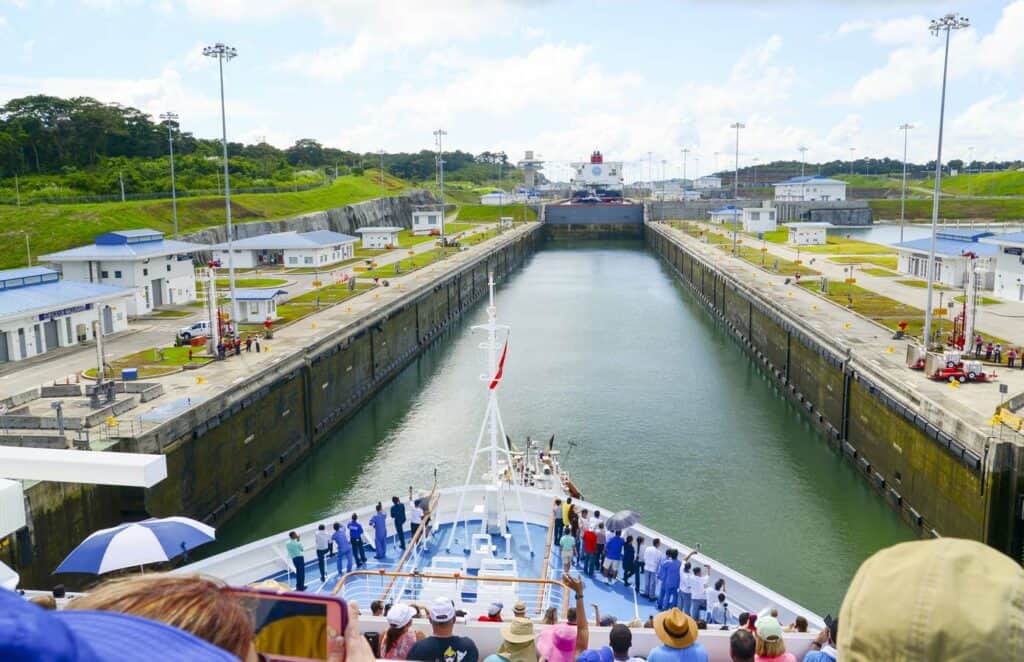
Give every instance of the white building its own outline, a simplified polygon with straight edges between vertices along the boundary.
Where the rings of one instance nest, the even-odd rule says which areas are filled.
[[[399,227],[363,227],[356,230],[357,233],[361,235],[363,248],[379,249],[396,248],[400,246],[399,239],[399,234],[403,229]]]
[[[429,235],[433,234],[440,235],[442,232],[442,222],[443,212],[440,205],[431,205],[414,210],[412,214],[412,230],[414,235]]]
[[[272,288],[258,289],[254,288],[236,288],[236,294],[239,305],[240,323],[262,324],[268,319],[272,321],[278,319],[277,307],[280,296],[288,293],[284,290]]]
[[[784,181],[774,184],[776,201],[841,201],[846,199],[846,182],[821,176],[797,176]]]
[[[994,278],[993,256],[997,253],[997,246],[978,241],[992,236],[991,232],[962,229],[941,229],[936,234],[936,267],[935,282],[958,289],[964,288],[968,283],[968,276],[973,268],[980,270],[981,277],[978,283],[980,288],[991,290]],[[897,271],[925,280],[928,276],[928,261],[931,242],[931,237],[894,244],[897,254]]]
[[[732,205],[727,205],[709,212],[708,211],[711,223],[730,224],[734,224],[738,223],[742,214],[742,210]]]
[[[829,223],[822,223],[802,222],[800,223],[791,223],[783,224],[789,229],[788,238],[788,243],[798,245],[822,245],[827,243],[827,229],[834,226]]]
[[[160,306],[185,304],[196,300],[196,287],[192,256],[192,252],[206,250],[209,246],[166,239],[162,232],[148,229],[109,232],[96,237],[95,244],[41,256],[40,261],[58,264],[65,280],[113,285],[132,288],[136,293],[128,305],[128,316],[143,315]]]
[[[981,243],[993,245],[996,249],[994,256],[994,271],[993,294],[998,298],[1010,301],[1024,301],[1024,231],[991,236],[981,239]]]
[[[762,207],[742,208],[742,223],[744,232],[753,233],[758,233],[775,231],[777,227],[777,210],[771,207],[769,201],[763,201]]]
[[[484,195],[480,196],[480,204],[494,206],[512,204],[517,201],[517,197],[505,191],[493,191]]]
[[[722,178],[718,176],[710,175],[697,178],[694,182],[694,188],[699,190],[720,189],[722,188]]]
[[[54,270],[42,267],[25,268],[0,271],[0,363],[20,360],[62,347],[71,346],[94,338],[94,322],[100,322],[103,335],[128,329],[128,307],[134,293],[129,288],[60,279],[60,274]]]
[[[280,265],[287,267],[326,267],[354,257],[356,237],[331,231],[322,230],[301,233],[293,231],[260,235],[234,241],[232,246],[235,268],[252,268],[261,266]],[[228,267],[228,254],[226,242],[212,246],[214,260],[220,262],[221,269]]]

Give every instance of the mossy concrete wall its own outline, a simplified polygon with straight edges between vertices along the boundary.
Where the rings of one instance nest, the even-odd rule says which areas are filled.
[[[656,223],[645,226],[646,240],[758,364],[807,415],[829,445],[843,455],[920,536],[963,536],[982,540],[1022,561],[1021,507],[1024,502],[1024,460],[1018,443],[985,438],[980,454],[969,449],[978,445],[957,436],[963,430],[941,430],[929,416],[935,411],[926,401],[911,407],[899,396],[898,389],[864,368],[816,330],[772,307],[752,290],[686,246],[685,242]]]
[[[185,515],[219,526],[301,460],[314,445],[321,442],[471,306],[486,295],[488,271],[499,281],[524,262],[542,236],[538,226],[526,234],[496,238],[493,247],[450,273],[368,314],[359,322],[327,336],[229,392],[221,393],[142,437],[121,442],[122,450],[136,452],[163,452],[167,458],[168,478],[149,490],[71,484],[37,483],[26,491],[30,524],[26,530],[0,541],[0,558],[22,572],[23,585],[44,588],[60,581],[70,586],[82,586],[95,578],[82,576],[51,577],[52,569],[91,531],[147,516]]]

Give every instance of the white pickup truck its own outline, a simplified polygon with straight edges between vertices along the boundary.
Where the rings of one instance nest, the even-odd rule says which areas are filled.
[[[208,336],[212,333],[211,323],[207,320],[196,322],[189,326],[180,328],[177,333],[177,336],[182,342],[189,343],[193,337]]]

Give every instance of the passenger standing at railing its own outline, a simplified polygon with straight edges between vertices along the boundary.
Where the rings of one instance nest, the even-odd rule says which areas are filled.
[[[568,529],[564,530],[559,542],[562,565],[563,575],[567,574],[570,570],[576,543],[575,539]]]
[[[366,563],[366,557],[362,539],[363,533],[363,527],[358,521],[358,513],[353,513],[347,527],[357,567],[363,567]]]
[[[318,566],[322,583],[326,581],[326,572],[325,559],[329,553],[330,541],[331,540],[324,524],[320,524],[315,534],[315,542]]]
[[[353,550],[353,546],[347,531],[342,530],[340,523],[336,522],[333,525],[334,532],[331,538],[337,547],[336,565],[339,577],[342,575],[342,564],[343,560],[347,562],[347,567],[346,572],[352,572],[354,563]]]
[[[666,610],[675,606],[678,595],[681,563],[678,559],[678,550],[672,549],[667,550],[665,559],[660,565],[658,572],[658,578],[661,583],[658,601],[659,609]]]
[[[646,576],[646,592],[643,596],[651,600],[657,600],[657,587],[658,571],[664,555],[660,547],[661,542],[659,538],[655,538],[651,546],[646,549],[644,553],[644,561]]]
[[[392,496],[392,505],[390,509],[390,514],[394,522],[395,532],[402,550],[405,550],[404,526],[406,519],[406,512],[405,507],[397,496]]]
[[[636,543],[636,562],[634,570],[634,584],[636,593],[642,595],[641,586],[641,582],[645,568],[644,554],[648,546],[645,543],[645,538],[638,535]]]
[[[370,524],[374,529],[375,559],[382,560],[386,558],[387,532],[387,519],[384,513],[382,504],[378,502],[375,507],[376,513],[370,518]]]
[[[420,506],[418,500],[414,499],[413,493],[413,489],[410,485],[409,490],[408,507],[410,518],[410,536],[414,537],[424,517],[424,511]]]
[[[565,523],[563,517],[563,506],[562,501],[559,497],[554,500],[553,515],[553,540],[555,545],[559,544],[562,536],[562,532],[565,526]]]
[[[305,566],[303,546],[298,535],[294,530],[289,533],[289,540],[286,544],[286,550],[294,565],[296,577],[296,591],[305,591]]]
[[[626,537],[622,552],[623,582],[628,589],[630,577],[636,574],[636,548],[633,541],[632,535]]]

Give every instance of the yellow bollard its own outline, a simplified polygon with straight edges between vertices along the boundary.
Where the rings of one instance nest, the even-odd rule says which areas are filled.
[[[792,292],[787,292],[787,296],[789,297],[793,297],[793,296]]]
[[[816,305],[812,305],[811,307],[812,311],[817,311],[817,307]]]
[[[887,347],[886,352],[887,353],[894,353],[895,350],[893,346],[891,345]]]
[[[262,351],[269,353],[270,351],[270,347],[266,345],[263,345]]]
[[[310,324],[312,329],[317,329],[318,327],[317,323],[316,322],[314,322]]]
[[[380,293],[375,293],[375,299],[380,299]]]
[[[201,375],[197,375],[196,380],[196,384],[197,384],[201,385],[206,383],[206,382],[205,378]]]
[[[352,313],[353,311],[353,309],[351,305],[350,305],[346,307],[346,312],[348,313]]]
[[[851,328],[851,324],[848,322],[843,324],[843,328],[846,329],[847,329]]]
[[[118,421],[115,417],[111,416],[106,418],[106,423],[108,427],[116,427],[118,423]]]
[[[956,389],[960,387],[960,383],[958,380],[954,379],[954,380],[949,382],[949,387],[953,389]]]

